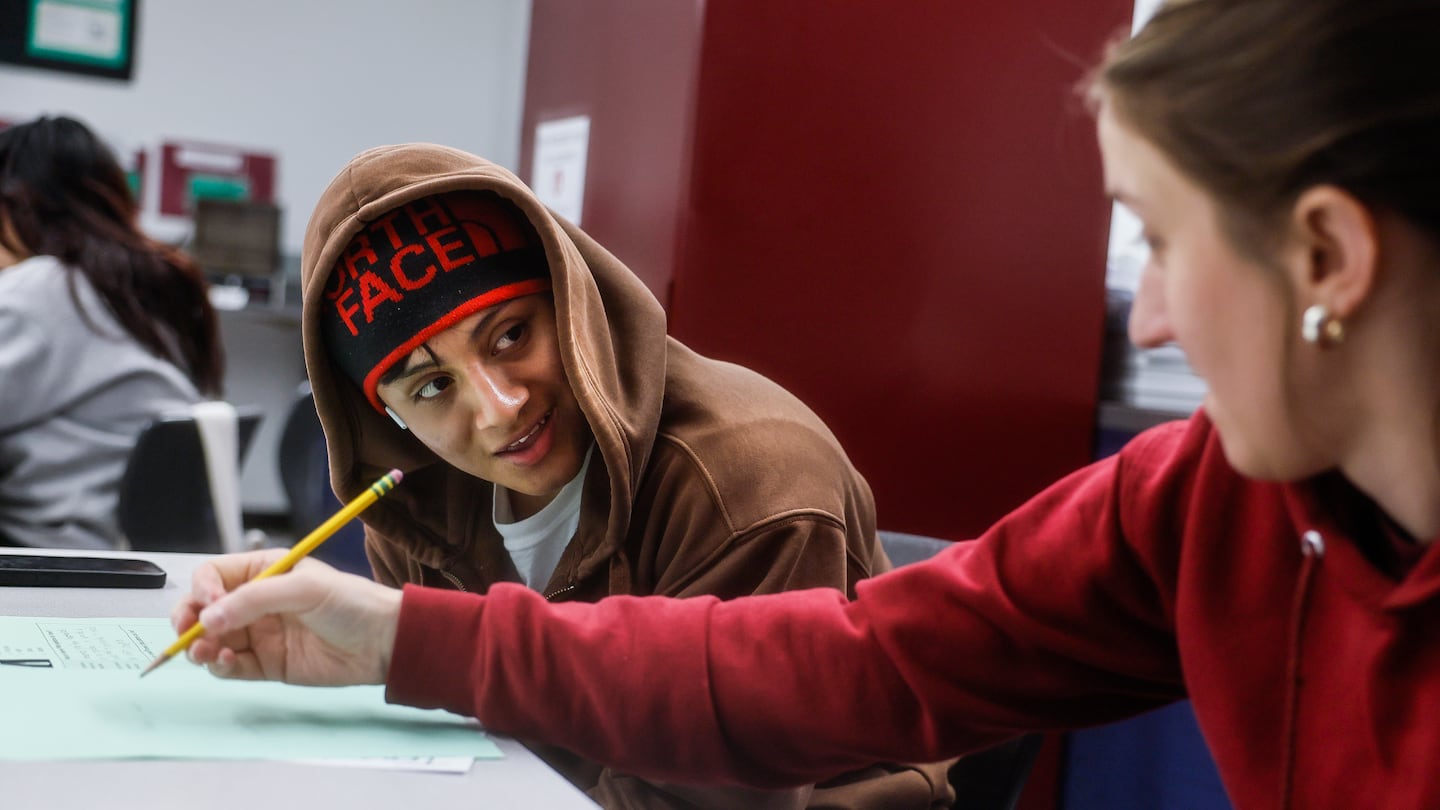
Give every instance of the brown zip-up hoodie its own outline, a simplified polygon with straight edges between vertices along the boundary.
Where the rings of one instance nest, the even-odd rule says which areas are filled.
[[[319,322],[326,280],[348,242],[366,223],[407,202],[453,190],[493,191],[517,205],[541,237],[551,273],[561,354],[570,385],[594,435],[597,451],[584,483],[579,527],[543,591],[550,599],[594,601],[611,594],[716,595],[723,597],[827,586],[853,594],[856,582],[891,567],[876,539],[873,495],[830,431],[804,404],[771,381],[742,367],[702,357],[666,335],[664,311],[637,276],[582,231],[552,213],[511,172],[465,152],[426,143],[373,148],[353,158],[324,191],[307,228],[302,259],[304,356],[327,441],[333,487],[347,501],[392,467],[406,471],[405,484],[366,511],[366,547],[378,580],[393,585],[412,583],[482,592],[495,582],[519,579],[492,521],[490,484],[453,468],[375,409],[328,358]],[[545,758],[607,807],[784,807],[891,808],[949,806],[945,766],[880,766],[797,791],[740,791],[647,783],[548,748]]]

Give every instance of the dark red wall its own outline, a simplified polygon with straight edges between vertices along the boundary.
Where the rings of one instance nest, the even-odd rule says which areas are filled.
[[[1074,99],[1073,88],[1106,39],[1129,19],[1131,3],[1046,1],[986,3],[789,0],[782,3],[711,3],[707,8],[684,235],[670,305],[673,333],[701,351],[750,365],[781,381],[825,417],[875,490],[880,527],[952,538],[972,537],[1044,485],[1091,460],[1104,312],[1104,264],[1109,214],[1089,120]],[[1061,741],[1050,736],[1021,801],[1026,810],[1057,806]]]
[[[1128,0],[957,3],[952,0],[730,0],[707,3],[658,0],[534,0],[522,170],[527,172],[535,122],[580,112],[593,116],[583,227],[639,272],[668,305],[672,333],[702,352],[753,366],[793,390],[826,418],[876,491],[881,527],[959,539],[973,535],[1042,486],[1090,460],[1104,311],[1104,266],[1108,219],[1091,122],[1072,90],[1109,35],[1124,28],[1132,10]]]
[[[591,116],[590,141],[581,225],[642,278],[662,302],[667,302],[674,268],[684,184],[689,174],[688,156],[702,24],[700,0],[533,0],[525,103],[522,120],[521,179],[530,182],[536,123],[578,114]]]

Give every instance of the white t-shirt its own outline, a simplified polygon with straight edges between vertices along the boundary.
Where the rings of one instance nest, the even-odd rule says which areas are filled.
[[[533,590],[542,590],[549,581],[563,552],[578,528],[583,484],[594,450],[593,443],[577,475],[565,485],[552,501],[531,517],[515,522],[509,490],[498,484],[494,485],[492,517],[494,524],[524,583]]]

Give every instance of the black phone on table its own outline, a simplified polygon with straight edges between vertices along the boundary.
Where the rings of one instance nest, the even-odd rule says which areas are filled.
[[[147,560],[76,556],[0,554],[0,586],[33,587],[142,588],[159,588],[164,586],[167,572]]]

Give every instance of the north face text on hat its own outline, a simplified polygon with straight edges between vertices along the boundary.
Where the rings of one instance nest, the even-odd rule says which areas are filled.
[[[359,335],[358,317],[363,316],[363,324],[374,323],[377,310],[387,303],[401,303],[408,293],[418,292],[446,273],[472,263],[480,258],[526,245],[525,235],[508,220],[491,217],[483,223],[466,216],[465,206],[431,197],[391,210],[354,237],[332,274],[325,294],[352,335]]]

